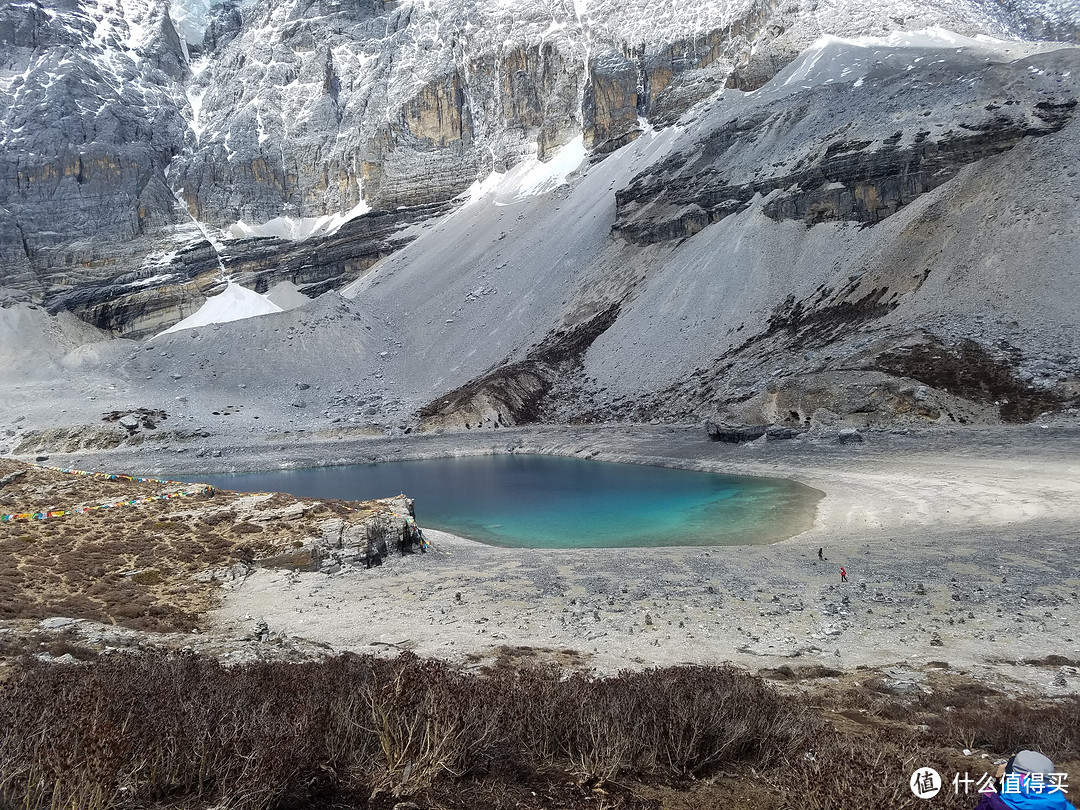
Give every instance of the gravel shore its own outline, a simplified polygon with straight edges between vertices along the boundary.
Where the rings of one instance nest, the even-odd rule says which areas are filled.
[[[255,620],[265,620],[271,631],[355,651],[405,649],[476,665],[502,655],[551,658],[604,671],[678,663],[732,661],[752,669],[816,663],[843,670],[897,666],[912,672],[930,662],[944,662],[957,671],[1043,694],[1074,694],[1080,687],[1074,666],[1031,666],[1049,656],[1080,660],[1080,580],[1075,551],[1080,519],[1080,431],[1067,427],[1027,427],[868,434],[864,443],[843,445],[827,437],[733,445],[710,442],[699,428],[605,426],[520,429],[484,433],[366,438],[294,436],[259,440],[238,435],[213,443],[220,456],[118,450],[88,458],[53,458],[53,463],[90,463],[145,473],[191,474],[498,452],[547,453],[794,479],[825,492],[813,528],[772,546],[547,551],[501,549],[431,530],[432,552],[388,560],[382,567],[326,574],[257,570],[240,586],[229,591],[212,622],[227,637],[249,636]],[[850,581],[840,583],[839,566],[845,566]]]

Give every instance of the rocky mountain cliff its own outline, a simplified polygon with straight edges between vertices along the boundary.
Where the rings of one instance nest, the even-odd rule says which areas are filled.
[[[1076,156],[1077,8],[1063,0],[939,0],[885,3],[743,0],[664,4],[586,0],[519,3],[365,0],[148,4],[143,0],[6,2],[0,17],[0,298],[22,313],[4,328],[40,322],[25,307],[75,315],[107,335],[146,339],[196,311],[231,278],[262,294],[287,280],[311,297],[338,290],[353,298],[356,328],[376,329],[384,346],[340,335],[354,390],[336,392],[391,424],[468,427],[546,420],[734,418],[804,423],[818,410],[964,420],[1023,418],[1072,405],[1078,390],[1069,324],[1075,321]],[[340,304],[322,303],[312,316],[284,313],[216,328],[193,343],[183,332],[154,339],[170,363],[137,352],[111,370],[157,403],[214,389],[253,339],[272,346],[283,329],[296,336]],[[304,342],[305,363],[338,350],[314,337]],[[283,342],[267,376],[289,375],[291,352]],[[115,362],[130,349],[88,352]]]
[[[544,421],[727,419],[739,423],[780,423],[800,429],[817,425],[1013,421],[1076,407],[1080,378],[1074,323],[1080,310],[1074,242],[1080,222],[1076,104],[1080,50],[1069,48],[1034,53],[972,41],[904,41],[895,37],[887,42],[823,40],[754,94],[727,92],[697,107],[679,126],[649,133],[588,171],[555,202],[528,202],[493,191],[493,207],[468,206],[447,226],[426,234],[345,291],[372,306],[391,308],[407,288],[420,293],[410,315],[424,324],[391,359],[391,377],[417,383],[427,367],[435,389],[418,411],[422,426],[478,427]],[[542,280],[523,276],[520,267],[544,268]]]
[[[205,252],[241,225],[272,224],[262,234],[278,234],[283,222],[314,225],[311,219],[443,204],[494,171],[505,171],[531,155],[543,161],[578,136],[595,159],[629,142],[650,124],[665,125],[720,88],[756,89],[821,34],[847,36],[942,25],[963,33],[1076,38],[1067,6],[935,0],[928,3],[863,4],[847,0],[822,9],[812,0],[783,4],[770,0],[679,2],[657,7],[641,2],[399,2],[344,0],[151,4],[141,0],[66,2],[7,2],[0,10],[0,94],[6,101],[0,128],[0,257],[4,283],[27,291],[55,311],[71,309],[98,326],[138,337],[180,319],[214,289]],[[350,262],[332,249],[304,274],[280,269],[276,275],[302,284],[353,277],[394,248],[383,220],[378,228],[348,235],[353,252],[372,259]],[[230,271],[250,250],[245,246],[223,257]],[[404,222],[433,213],[424,208]]]

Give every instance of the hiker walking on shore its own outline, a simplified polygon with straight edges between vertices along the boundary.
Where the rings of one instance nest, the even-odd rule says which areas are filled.
[[[848,581],[846,571],[844,567],[840,568],[841,583],[847,583]]]

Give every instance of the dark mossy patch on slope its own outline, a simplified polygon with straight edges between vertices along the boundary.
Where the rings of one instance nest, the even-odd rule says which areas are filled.
[[[1002,421],[1014,423],[1031,421],[1042,413],[1058,411],[1074,401],[1058,393],[1037,387],[1018,378],[1015,357],[995,357],[985,346],[967,338],[951,347],[939,342],[929,342],[884,353],[876,358],[875,369],[911,378],[944,391],[984,404],[998,404]]]
[[[579,366],[585,353],[596,339],[614,323],[620,311],[620,304],[612,304],[589,319],[570,327],[551,331],[541,343],[529,351],[524,360],[504,364],[454,390],[421,408],[417,414],[428,427],[448,419],[460,418],[463,427],[508,426],[541,422],[543,401],[559,378]],[[495,425],[485,425],[480,414],[490,410],[498,414]]]

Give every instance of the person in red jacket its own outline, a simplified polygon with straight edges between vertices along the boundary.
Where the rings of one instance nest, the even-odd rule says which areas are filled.
[[[848,582],[845,568],[841,566],[840,570],[841,582],[844,583]]]

